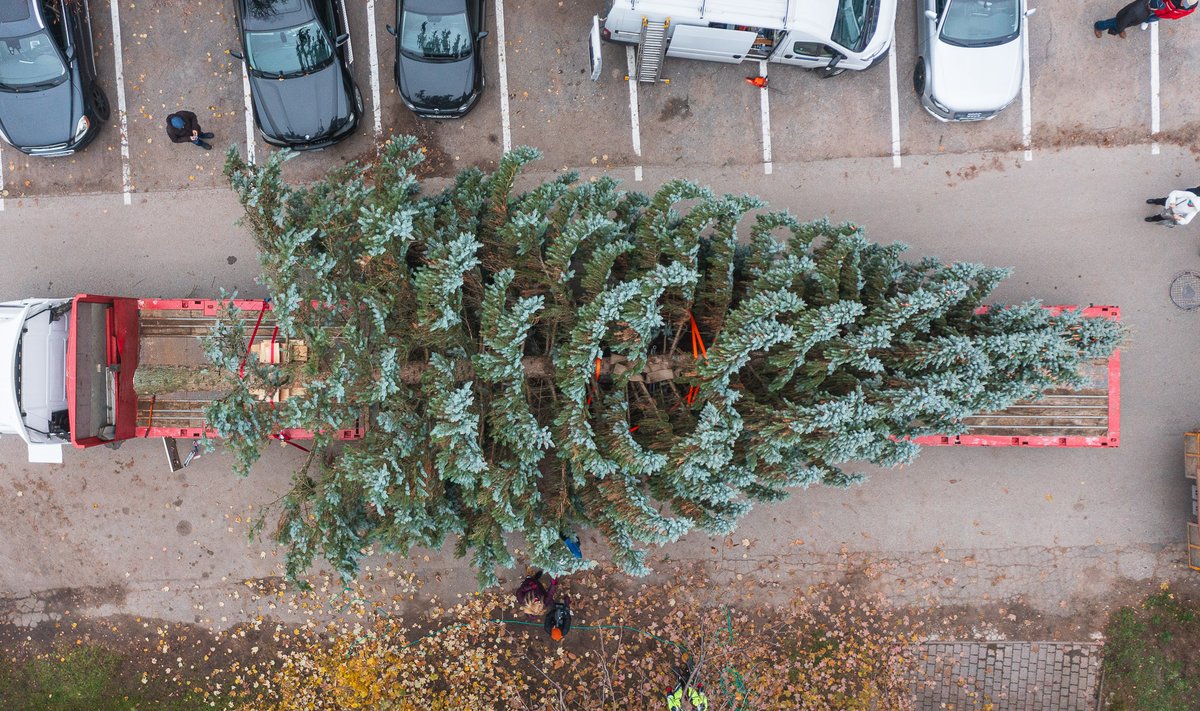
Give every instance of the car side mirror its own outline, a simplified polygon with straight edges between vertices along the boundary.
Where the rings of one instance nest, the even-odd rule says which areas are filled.
[[[1038,8],[1031,8],[1027,10],[1024,14],[1027,18],[1032,16],[1036,13],[1037,9]]]
[[[932,10],[926,10],[924,14],[926,18],[934,22],[938,21],[938,17],[936,12]]]
[[[242,53],[234,50],[226,50],[227,54],[239,60],[244,60],[244,57]]]
[[[344,44],[348,41],[350,36],[348,33],[343,33],[345,34],[338,35],[335,40],[336,45],[340,46]]]
[[[75,59],[75,51],[73,46],[67,46],[65,49],[65,55],[68,62],[73,62]]]
[[[478,33],[477,37],[477,41],[481,41],[487,38],[489,33],[486,31],[482,31]]]
[[[386,25],[386,31],[390,34],[394,36],[398,35],[397,34],[396,29],[392,26],[389,24],[390,25]]]

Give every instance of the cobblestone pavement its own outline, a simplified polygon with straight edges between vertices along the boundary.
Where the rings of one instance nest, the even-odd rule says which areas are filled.
[[[964,642],[940,641],[926,643],[920,661],[920,677],[915,685],[916,711],[988,709],[992,711],[1091,711],[1095,709],[1101,656],[1099,644],[1046,642]]]

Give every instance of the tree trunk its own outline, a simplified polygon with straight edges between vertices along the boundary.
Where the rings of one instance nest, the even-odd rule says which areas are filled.
[[[139,365],[135,373],[134,386],[139,395],[159,395],[184,392],[226,392],[236,387],[237,375],[212,366]],[[649,357],[642,373],[631,378],[632,382],[651,384],[695,374],[695,358],[683,353],[674,356],[658,355]],[[554,379],[555,367],[550,356],[526,356],[522,361],[527,377],[532,380]],[[428,365],[422,362],[409,362],[401,367],[401,379],[407,385],[418,385]],[[629,363],[623,356],[615,355],[600,359],[600,375],[606,376],[623,373]],[[457,376],[464,380],[476,377],[471,362],[463,360],[457,365]],[[302,364],[298,364],[288,381],[292,385],[302,385],[305,379],[299,371]]]

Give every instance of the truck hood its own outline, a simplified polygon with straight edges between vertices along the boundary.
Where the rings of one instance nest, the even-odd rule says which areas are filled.
[[[1003,44],[991,47],[960,47],[936,40],[932,45],[930,74],[932,95],[945,107],[958,112],[999,110],[1012,102],[1020,91],[1023,69],[1021,37]]]
[[[30,441],[19,406],[16,389],[16,370],[17,350],[25,320],[33,308],[41,306],[40,302],[8,302],[0,305],[0,385],[0,434],[15,434],[27,443]]]

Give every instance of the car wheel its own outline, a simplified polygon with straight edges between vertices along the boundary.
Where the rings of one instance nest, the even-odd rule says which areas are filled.
[[[923,59],[918,59],[914,69],[913,80],[914,91],[920,96],[923,96],[925,90],[926,80],[926,69]]]
[[[93,110],[98,119],[103,122],[109,120],[111,113],[110,105],[106,95],[98,85],[93,84],[90,91],[90,97]]]
[[[355,85],[354,89],[355,93],[355,100],[357,111],[360,115],[364,113],[364,104],[361,92],[359,88]]]
[[[824,79],[836,76],[846,71],[846,69],[841,67],[836,67],[832,68],[824,67],[817,70],[820,77]]]

